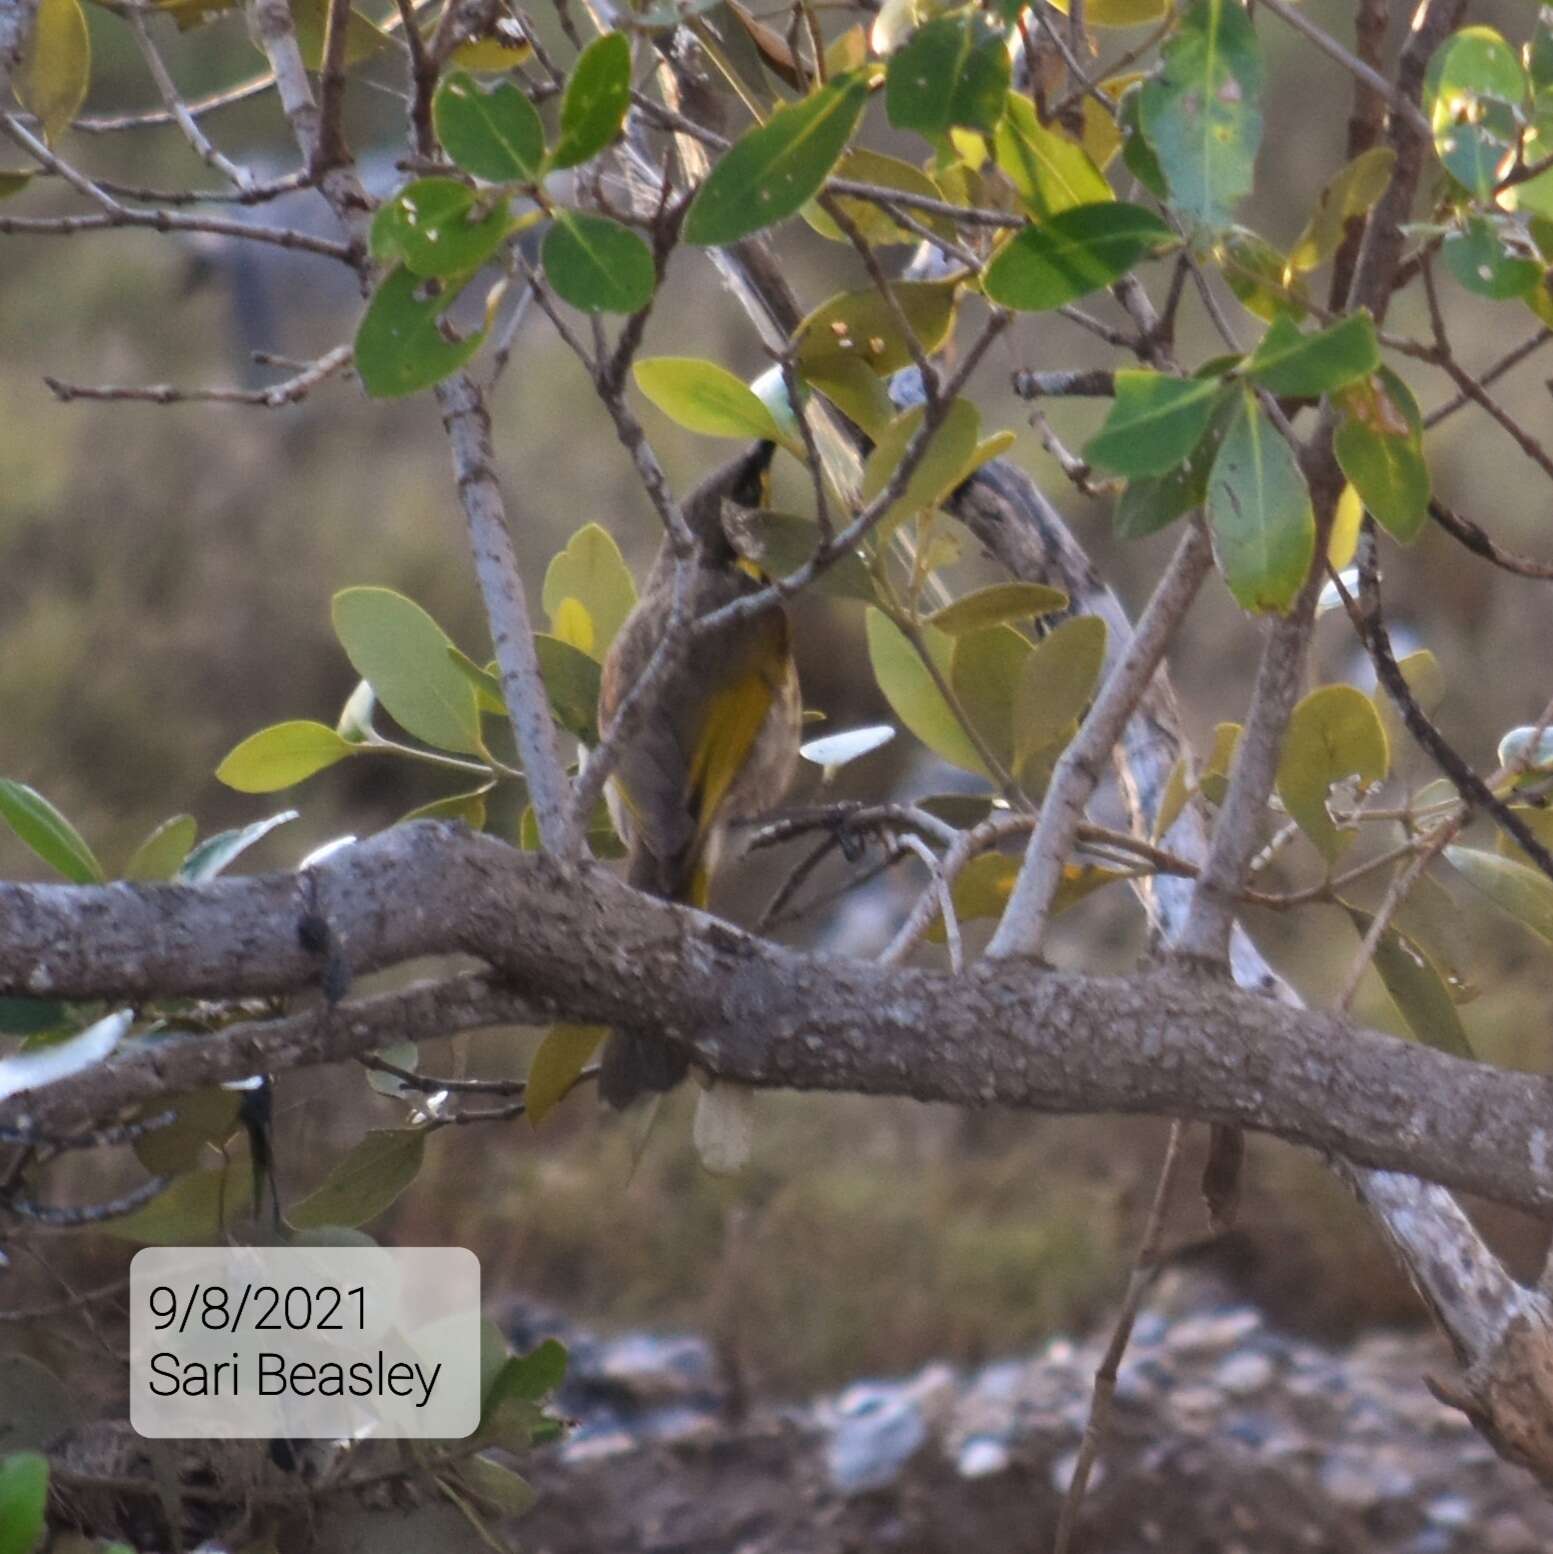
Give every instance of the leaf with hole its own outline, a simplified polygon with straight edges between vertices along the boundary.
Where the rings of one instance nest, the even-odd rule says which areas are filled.
[[[417,276],[450,278],[474,273],[494,253],[509,230],[510,222],[504,199],[494,205],[474,189],[456,179],[437,177],[410,182],[378,210],[371,227],[370,247],[373,257],[382,263],[400,261]]]
[[[800,101],[777,108],[765,123],[745,132],[715,164],[693,200],[681,232],[685,242],[705,246],[732,243],[798,212],[819,190],[846,147],[864,107],[869,89],[866,71],[840,76]]]
[[[480,720],[472,687],[448,657],[451,641],[428,613],[402,594],[381,587],[354,587],[334,595],[332,617],[335,633],[356,671],[372,685],[379,702],[409,734],[438,749],[473,755],[483,754]]]
[[[1493,222],[1479,215],[1469,217],[1463,230],[1447,235],[1442,247],[1442,260],[1455,279],[1467,290],[1495,300],[1526,296],[1543,281],[1544,267],[1514,223]]]
[[[1264,413],[1252,389],[1243,387],[1236,409],[1217,451],[1209,477],[1206,506],[1219,568],[1237,601],[1247,610],[1284,612],[1291,606],[1309,572],[1315,547],[1315,524],[1308,488],[1292,450]]]
[[[434,385],[457,371],[475,355],[484,339],[483,328],[460,337],[445,327],[444,317],[472,276],[440,278],[418,276],[406,266],[397,267],[385,278],[374,293],[358,327],[355,342],[354,363],[362,385],[375,398],[401,397]]]
[[[1128,272],[1140,259],[1157,254],[1178,240],[1169,227],[1152,213],[1136,205],[1113,201],[1070,208],[1037,226],[1024,228],[998,250],[985,272],[983,290],[991,300],[1020,311],[1052,310],[1115,282]]]
[[[802,375],[824,391],[826,377],[837,365],[863,363],[876,374],[887,375],[913,364],[912,352],[888,304],[874,288],[832,297],[805,317],[795,329],[796,361]],[[948,340],[955,316],[956,287],[943,282],[898,282],[892,287],[898,307],[922,351],[930,355]]]

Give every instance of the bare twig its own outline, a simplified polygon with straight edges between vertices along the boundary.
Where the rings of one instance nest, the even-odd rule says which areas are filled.
[[[109,401],[138,401],[165,405],[191,403],[211,403],[280,408],[301,402],[317,386],[349,366],[353,357],[353,347],[346,345],[335,348],[283,382],[261,389],[216,388],[184,389],[171,385],[123,386],[73,384],[47,375],[43,380],[62,404],[80,400]]]

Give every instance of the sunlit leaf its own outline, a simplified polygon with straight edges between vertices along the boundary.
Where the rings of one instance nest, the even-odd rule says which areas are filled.
[[[572,69],[562,101],[559,139],[550,157],[550,166],[565,169],[586,162],[614,141],[619,133],[630,104],[631,76],[631,52],[629,40],[622,32],[610,32],[593,39],[583,50]]]
[[[1103,427],[1084,447],[1085,460],[1131,478],[1161,475],[1183,463],[1203,437],[1224,387],[1213,379],[1178,378],[1151,371],[1123,369],[1115,373],[1115,398]]]
[[[1497,300],[1525,296],[1542,282],[1544,268],[1513,224],[1498,224],[1480,216],[1471,216],[1463,230],[1447,236],[1442,247],[1442,259],[1456,280],[1467,290]]]
[[[1424,83],[1423,106],[1433,126],[1436,152],[1450,173],[1479,200],[1488,200],[1514,152],[1519,134],[1518,115],[1528,98],[1528,83],[1523,65],[1505,39],[1489,26],[1463,27],[1445,40],[1431,58]]]
[[[461,70],[447,77],[439,86],[433,102],[434,122],[438,137],[451,159],[467,172],[492,183],[532,183],[539,177],[545,157],[545,136],[538,113],[521,90],[512,80],[483,84]]]
[[[536,1051],[527,1076],[524,1093],[525,1115],[532,1126],[537,1127],[571,1089],[583,1069],[591,1060],[608,1034],[608,1027],[560,1024],[551,1028]]]
[[[1143,84],[1139,106],[1140,125],[1169,185],[1172,204],[1185,215],[1207,226],[1224,225],[1236,203],[1250,191],[1262,129],[1263,61],[1255,28],[1240,0],[1194,0],[1162,48],[1162,70]]]
[[[1330,786],[1347,778],[1356,778],[1365,788],[1384,780],[1390,767],[1387,736],[1371,699],[1350,685],[1329,685],[1310,693],[1295,707],[1285,733],[1277,777],[1277,792],[1284,806],[1329,863],[1334,861],[1357,832],[1337,829],[1326,806]]]
[[[542,242],[541,257],[546,277],[557,295],[583,312],[633,313],[645,307],[652,299],[658,276],[650,248],[634,231],[609,218],[558,207]]]
[[[1023,766],[1030,757],[1054,744],[1083,713],[1092,698],[1103,667],[1108,636],[1105,623],[1097,617],[1085,615],[1065,621],[1038,643],[1023,667],[1014,708],[1014,734],[1017,765]]]
[[[361,746],[343,739],[334,729],[315,721],[292,721],[265,728],[242,741],[225,758],[215,771],[218,779],[239,792],[266,793],[287,788],[361,750]]]
[[[427,1135],[424,1129],[404,1128],[372,1131],[331,1169],[321,1186],[288,1209],[288,1221],[299,1228],[327,1225],[358,1226],[380,1215],[410,1185],[422,1166]]]
[[[746,131],[716,163],[692,202],[682,232],[685,242],[701,245],[728,244],[792,215],[817,193],[848,143],[866,101],[869,86],[865,72],[839,77],[800,101],[777,108],[765,124]]]
[[[562,636],[556,622],[568,599],[575,600],[584,608],[591,623],[589,655],[602,662],[602,657],[637,600],[635,582],[613,537],[598,524],[590,523],[580,528],[550,562],[542,586],[541,601],[550,618],[554,635]]]
[[[1011,63],[1004,34],[979,10],[967,9],[930,20],[916,30],[890,57],[886,82],[886,110],[892,126],[929,135],[940,134],[957,125],[991,134],[999,123],[1010,81]]]
[[[1373,146],[1354,158],[1335,174],[1322,189],[1311,217],[1289,254],[1288,264],[1294,271],[1313,270],[1335,254],[1342,241],[1349,221],[1365,215],[1381,196],[1390,180],[1396,159],[1396,151],[1390,146]]]
[[[1300,274],[1291,270],[1285,257],[1259,234],[1240,227],[1233,227],[1224,233],[1216,251],[1222,273],[1232,292],[1248,311],[1269,323],[1286,316],[1299,321],[1309,312],[1309,297],[1305,281]]]
[[[1168,225],[1143,208],[1119,201],[1073,207],[1044,222],[1021,230],[999,249],[984,274],[984,290],[989,298],[1019,311],[1052,310],[1118,280],[1142,258],[1157,253],[1177,240]]]
[[[880,609],[870,607],[867,613],[867,635],[871,662],[877,683],[898,718],[927,747],[952,764],[983,777],[990,774],[934,678],[907,637]],[[921,627],[924,646],[946,685],[952,670],[953,639],[928,627]]]
[[[1254,393],[1246,387],[1215,458],[1207,487],[1207,511],[1219,567],[1236,599],[1248,610],[1283,611],[1291,605],[1309,572],[1315,546],[1315,526],[1308,488],[1292,450],[1266,417]]]
[[[636,383],[648,400],[678,424],[703,435],[788,442],[790,437],[777,422],[770,409],[744,381],[714,362],[694,357],[659,357],[638,360],[632,368]]]
[[[0,779],[0,817],[37,856],[55,870],[78,884],[102,883],[107,877],[92,850],[74,826],[45,798],[30,786],[11,779]]]
[[[1006,113],[997,125],[994,143],[997,163],[1014,187],[1026,209],[1037,218],[1048,218],[1073,207],[1113,201],[1111,186],[1083,148],[1054,126],[1042,125],[1030,100],[1019,92],[1008,93]]]
[[[1351,483],[1345,483],[1334,510],[1334,518],[1328,541],[1327,558],[1329,568],[1341,574],[1351,563],[1355,553],[1363,516],[1363,502],[1356,489]]]

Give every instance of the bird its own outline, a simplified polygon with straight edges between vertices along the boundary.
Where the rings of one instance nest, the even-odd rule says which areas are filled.
[[[770,811],[786,793],[797,766],[803,708],[786,613],[778,606],[729,623],[698,639],[659,685],[642,728],[624,746],[605,790],[611,817],[627,848],[627,883],[659,898],[703,908],[733,821]],[[682,502],[682,513],[696,544],[688,587],[688,618],[701,617],[763,588],[770,579],[752,553],[747,514],[763,505],[775,444],[764,440],[714,470]],[[652,657],[673,609],[676,563],[672,541],[665,537],[639,598],[606,652],[598,707],[601,736]],[[628,1028],[612,1031],[601,1062],[598,1093],[614,1108],[623,1109],[643,1094],[671,1090],[688,1072],[689,1055],[653,1032]]]

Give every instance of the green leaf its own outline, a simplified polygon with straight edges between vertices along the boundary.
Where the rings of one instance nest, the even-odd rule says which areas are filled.
[[[251,1165],[245,1158],[236,1164],[190,1172],[177,1178],[165,1191],[130,1215],[104,1222],[101,1229],[113,1238],[147,1244],[201,1246],[218,1244],[225,1228],[251,1211],[253,1174]]]
[[[957,126],[990,134],[998,127],[1010,83],[1011,64],[1004,32],[978,10],[968,9],[934,19],[917,29],[890,58],[886,78],[886,112],[893,127],[935,136]]]
[[[980,776],[989,776],[978,752],[909,639],[880,609],[869,607],[866,618],[868,646],[875,679],[899,721],[926,746],[951,764]],[[929,627],[921,627],[923,643],[946,685],[952,672],[953,639]]]
[[[509,715],[501,683],[493,665],[487,669],[476,664],[452,643],[448,648],[449,659],[469,683],[474,691],[478,710],[482,713],[504,718]]]
[[[1366,788],[1384,780],[1389,770],[1389,748],[1385,730],[1370,698],[1350,685],[1329,685],[1308,694],[1294,708],[1284,738],[1277,778],[1277,792],[1288,812],[1329,863],[1334,862],[1357,833],[1354,829],[1338,830],[1327,808],[1328,791],[1333,784],[1353,776]]]
[[[10,779],[0,779],[0,817],[39,858],[67,878],[78,884],[102,883],[107,877],[90,847],[66,818],[44,797],[26,784]]]
[[[1445,850],[1445,857],[1470,884],[1500,908],[1545,940],[1553,944],[1553,883],[1538,869],[1496,854],[1452,845]]]
[[[1015,700],[1022,672],[1033,650],[1029,639],[1006,624],[967,632],[955,637],[951,659],[950,682],[959,704],[973,728],[1006,769],[1012,765],[1015,746]]]
[[[762,562],[771,575],[778,578],[785,577],[809,561],[818,546],[820,537],[814,519],[791,514],[762,510],[752,514],[749,519],[750,528],[760,547]],[[878,595],[872,577],[862,556],[855,550],[838,557],[816,580],[812,588],[823,594],[872,602]]]
[[[535,633],[534,640],[536,654],[549,701],[557,719],[568,732],[590,746],[598,740],[598,705],[602,672],[599,662],[576,647],[553,636]]]
[[[693,357],[660,357],[638,360],[632,369],[637,385],[650,402],[677,423],[701,435],[789,442],[789,436],[779,427],[770,409],[743,380],[714,362]]]
[[[545,155],[544,131],[538,113],[518,86],[508,79],[485,86],[466,72],[457,72],[443,80],[435,95],[433,109],[435,130],[450,158],[468,172],[491,183],[534,183],[540,175]]]
[[[857,146],[845,152],[834,169],[834,177],[937,200],[945,197],[932,179],[911,163]],[[837,203],[867,241],[876,245],[915,244],[920,236],[901,225],[871,200],[837,196]],[[802,208],[802,217],[818,234],[836,241],[851,241],[819,204],[811,201]],[[907,207],[911,217],[943,236],[952,236],[952,224],[945,218]]]
[[[1105,424],[1084,449],[1085,460],[1131,478],[1161,475],[1183,463],[1202,439],[1224,389],[1213,379],[1182,379],[1151,371],[1122,369],[1115,374],[1115,398]]]
[[[462,754],[482,754],[480,719],[472,687],[447,656],[451,641],[427,612],[405,596],[384,587],[354,587],[336,593],[332,606],[333,628],[355,670],[371,684],[378,700],[407,732],[433,747]]]
[[[122,877],[129,880],[163,881],[174,878],[187,854],[193,847],[197,833],[197,824],[193,816],[185,814],[172,817],[162,822],[139,844],[126,863]]]
[[[933,508],[963,480],[977,449],[980,427],[979,411],[971,400],[960,398],[952,402],[933,432],[902,493],[881,522],[886,528],[915,512]],[[905,450],[923,422],[924,408],[919,406],[903,412],[880,436],[863,469],[861,500],[868,504],[886,487],[902,463]]]
[[[1365,215],[1378,200],[1389,183],[1396,160],[1395,150],[1388,146],[1373,146],[1353,159],[1328,181],[1318,197],[1316,208],[1289,255],[1288,264],[1294,271],[1307,271],[1317,267],[1335,254],[1342,241],[1349,221]]]
[[[406,824],[420,820],[459,821],[475,831],[484,830],[487,819],[486,799],[495,784],[488,784],[478,789],[433,800],[406,813],[395,823]]]
[[[1544,267],[1538,259],[1528,256],[1532,251],[1513,224],[1492,222],[1481,216],[1471,216],[1463,230],[1449,235],[1443,243],[1442,258],[1455,279],[1467,290],[1497,300],[1525,296],[1541,283]]]
[[[1436,152],[1450,173],[1479,200],[1488,201],[1519,139],[1518,117],[1529,97],[1526,72],[1511,46],[1491,27],[1475,26],[1459,30],[1444,41],[1431,58],[1424,82],[1423,107],[1433,126]]]
[[[984,291],[990,299],[1019,311],[1052,310],[1118,280],[1140,259],[1176,241],[1169,227],[1145,209],[1121,201],[1074,207],[1037,226],[1024,228],[999,249],[985,272]]]
[[[363,746],[345,740],[334,729],[317,722],[299,720],[273,725],[246,738],[226,756],[216,770],[217,779],[241,793],[267,793],[287,788],[351,755],[359,753]]]
[[[987,586],[962,596],[930,615],[925,623],[950,636],[957,636],[1059,611],[1068,607],[1068,596],[1061,590],[1034,583],[1007,582]]]
[[[1168,183],[1173,206],[1204,226],[1224,225],[1234,205],[1250,191],[1262,132],[1263,61],[1256,31],[1240,0],[1195,0],[1162,48],[1162,70],[1142,86],[1139,107],[1140,125]]]
[[[191,1171],[199,1164],[207,1148],[223,1145],[237,1129],[241,1096],[235,1091],[214,1086],[178,1097],[172,1104],[173,1118],[167,1125],[140,1136],[132,1145],[137,1159],[149,1173],[172,1176]],[[168,1105],[159,1098],[142,1109],[143,1117],[164,1112]]]
[[[420,277],[403,265],[393,270],[374,292],[356,333],[354,363],[360,380],[369,395],[380,398],[404,396],[440,382],[468,362],[478,350],[484,338],[483,328],[463,338],[448,339],[439,323],[471,277],[436,278]]]
[[[1124,93],[1119,105],[1118,126],[1124,136],[1122,150],[1124,166],[1155,199],[1165,201],[1170,195],[1164,172],[1143,131],[1141,121],[1142,90],[1140,85]]]
[[[85,98],[90,81],[91,49],[86,20],[79,0],[40,0],[22,60],[12,80],[17,100],[40,119],[45,139],[51,143],[70,125]]]
[[[48,1495],[49,1460],[37,1451],[14,1452],[0,1459],[0,1554],[30,1554],[43,1538]]]
[[[1445,977],[1419,944],[1392,927],[1387,927],[1376,943],[1373,965],[1411,1033],[1425,1044],[1466,1059],[1475,1057]],[[1345,907],[1361,940],[1368,934],[1374,920],[1372,915],[1352,906]]]
[[[860,362],[879,375],[888,375],[912,364],[913,355],[885,299],[873,288],[831,297],[803,319],[794,332],[797,364],[804,378],[826,393],[833,374],[850,371]],[[897,282],[892,288],[897,304],[923,351],[931,355],[943,345],[952,330],[956,303],[955,286],[941,282]]]
[[[1285,611],[1290,607],[1309,573],[1315,546],[1315,525],[1308,489],[1293,452],[1262,411],[1254,393],[1246,387],[1220,446],[1209,477],[1206,507],[1219,567],[1237,601],[1249,611]]]
[[[525,1114],[531,1126],[537,1127],[570,1090],[585,1066],[590,1062],[609,1032],[607,1027],[558,1024],[547,1032],[532,1060],[524,1089]]]
[[[0,1036],[27,1036],[56,1031],[66,1026],[69,1018],[69,1006],[62,1002],[24,997],[0,997]]]
[[[583,312],[635,313],[651,303],[658,277],[651,250],[635,232],[608,218],[558,207],[541,245],[541,257],[547,279],[558,296]]]
[[[287,810],[243,826],[214,834],[189,852],[178,871],[177,878],[185,883],[201,883],[216,877],[238,857],[278,827],[300,818],[296,810]]]
[[[635,583],[611,534],[596,523],[582,526],[551,561],[542,586],[542,604],[550,618],[553,632],[558,636],[557,619],[569,598],[581,606],[588,618],[590,641],[571,643],[601,663],[608,648],[637,599]]]
[[[0,173],[0,201],[28,188],[34,175],[30,172],[6,171]]]
[[[409,270],[420,277],[454,277],[476,272],[502,242],[511,224],[504,199],[492,206],[487,198],[455,178],[424,178],[407,185],[379,209],[372,223],[370,245],[373,257],[382,262],[402,261]]]
[[[288,1221],[299,1229],[326,1225],[359,1226],[385,1211],[410,1184],[421,1169],[427,1133],[418,1127],[371,1131],[330,1172],[322,1184],[288,1211]]]
[[[613,142],[618,135],[630,104],[631,76],[631,51],[629,39],[621,32],[609,32],[593,40],[582,50],[567,82],[561,108],[559,140],[549,160],[553,168],[568,168],[586,162]]]
[[[1240,227],[1234,227],[1225,232],[1215,253],[1227,284],[1246,310],[1268,323],[1285,316],[1295,319],[1304,318],[1309,310],[1308,292],[1303,276],[1290,270],[1288,260],[1259,234]]]
[[[1030,757],[1052,746],[1084,712],[1094,694],[1104,663],[1108,633],[1104,622],[1095,616],[1081,616],[1063,622],[1038,643],[1024,666],[1015,701],[1014,722],[1016,761],[1022,767]]]
[[[1319,397],[1373,373],[1381,363],[1372,317],[1363,310],[1313,334],[1303,334],[1287,316],[1275,320],[1245,365],[1247,375],[1274,395]]]
[[[1343,390],[1339,401],[1345,413],[1334,435],[1334,450],[1343,473],[1358,491],[1365,507],[1396,539],[1405,543],[1413,539],[1425,521],[1432,486],[1423,451],[1423,421],[1417,402],[1405,383],[1390,369],[1382,366],[1370,379]]]
[[[1042,125],[1030,100],[1021,93],[1009,93],[1006,112],[996,129],[994,146],[997,163],[1013,185],[1027,212],[1043,220],[1073,207],[1114,201],[1114,194],[1106,178],[1082,147],[1054,126]]]
[[[794,214],[819,191],[849,141],[866,102],[869,81],[865,72],[855,72],[836,78],[801,101],[777,108],[766,123],[745,132],[714,166],[692,202],[682,232],[685,242],[705,246],[731,243]]]
[[[565,1378],[568,1359],[567,1350],[558,1340],[551,1338],[545,1340],[528,1355],[508,1357],[487,1392],[483,1404],[484,1412],[488,1414],[504,1401],[538,1402],[560,1387]]]

